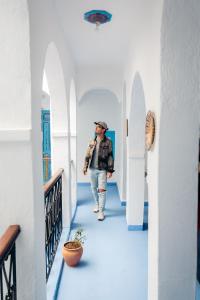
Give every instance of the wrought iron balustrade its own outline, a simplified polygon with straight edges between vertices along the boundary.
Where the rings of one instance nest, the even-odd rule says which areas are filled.
[[[20,226],[18,225],[10,225],[6,231],[0,239],[0,294],[1,300],[17,300],[17,292],[16,271],[16,251],[15,242],[20,232]]]
[[[64,170],[60,169],[44,186],[45,198],[45,240],[46,262],[46,279],[47,281],[52,267],[56,252],[60,239],[62,231],[62,174]]]

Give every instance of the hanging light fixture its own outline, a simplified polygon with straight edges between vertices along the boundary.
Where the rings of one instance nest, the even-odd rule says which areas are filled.
[[[85,20],[91,23],[96,25],[96,29],[98,30],[100,25],[111,21],[113,15],[108,12],[103,10],[92,10],[90,11],[85,13],[84,16],[84,20]]]

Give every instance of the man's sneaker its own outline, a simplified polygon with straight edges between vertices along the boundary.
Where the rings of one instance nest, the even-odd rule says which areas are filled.
[[[99,212],[99,208],[98,205],[96,205],[93,210],[94,213],[98,213]]]
[[[99,221],[103,221],[105,217],[104,214],[104,212],[103,211],[99,211],[98,215],[98,219]]]

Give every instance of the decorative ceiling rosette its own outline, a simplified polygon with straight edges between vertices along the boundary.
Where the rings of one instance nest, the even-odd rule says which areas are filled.
[[[111,21],[112,17],[112,14],[104,10],[93,10],[86,12],[84,15],[84,20],[85,20],[93,24],[96,24],[96,29],[98,29],[100,25]]]

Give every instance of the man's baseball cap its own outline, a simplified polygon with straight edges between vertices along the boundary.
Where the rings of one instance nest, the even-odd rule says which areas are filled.
[[[99,125],[103,128],[107,130],[108,130],[107,124],[104,122],[100,121],[98,122],[94,122],[94,124]]]

